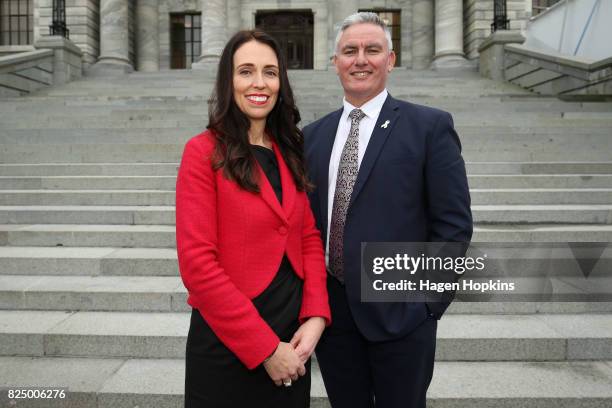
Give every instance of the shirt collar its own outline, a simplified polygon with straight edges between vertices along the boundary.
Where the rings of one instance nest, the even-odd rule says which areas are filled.
[[[370,118],[377,118],[388,95],[386,88],[376,96],[365,103],[359,108]],[[347,120],[350,113],[353,109],[357,108],[351,104],[343,97],[343,119]]]

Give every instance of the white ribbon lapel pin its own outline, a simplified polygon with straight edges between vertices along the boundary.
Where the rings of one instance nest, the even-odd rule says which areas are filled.
[[[386,129],[388,126],[390,122],[390,120],[386,120],[381,126],[381,128],[382,128]]]

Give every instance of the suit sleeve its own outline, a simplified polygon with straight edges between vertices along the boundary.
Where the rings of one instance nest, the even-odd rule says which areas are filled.
[[[464,161],[461,155],[461,145],[450,114],[444,112],[438,119],[428,140],[426,166],[426,183],[428,207],[428,213],[430,225],[430,241],[437,242],[470,242],[472,234],[472,216],[470,206],[470,198],[467,178]]]
[[[305,193],[301,193],[304,201],[304,215],[302,241],[302,245],[304,276],[304,286],[302,304],[299,316],[301,324],[310,317],[319,316],[324,318],[328,327],[331,323],[331,315],[328,301],[327,284],[327,275],[325,267],[325,261],[322,242],[320,233],[316,227],[314,218],[309,205],[309,201]]]
[[[185,148],[178,174],[176,189],[176,232],[178,260],[181,277],[189,293],[192,303],[222,342],[250,369],[255,368],[266,358],[273,353],[279,342],[279,338],[261,317],[249,298],[242,293],[234,284],[218,262],[216,197],[217,193],[214,171],[210,162],[211,148],[212,142],[202,135],[189,141]]]
[[[436,123],[428,141],[426,172],[427,207],[429,223],[429,240],[433,242],[451,242],[466,243],[462,245],[452,244],[438,248],[437,256],[464,257],[468,244],[471,239],[473,227],[468,184],[464,161],[461,155],[461,145],[451,117],[448,113],[443,113]],[[443,293],[438,301],[426,303],[429,311],[439,320],[454,298],[454,291]],[[435,279],[441,282],[456,282],[459,277],[454,271],[438,274]]]

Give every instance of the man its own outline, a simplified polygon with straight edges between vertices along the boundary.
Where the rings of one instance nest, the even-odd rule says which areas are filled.
[[[393,99],[386,91],[386,81],[395,61],[389,30],[376,14],[362,12],[347,17],[338,33],[333,61],[344,90],[344,107],[305,127],[305,145],[309,174],[316,188],[310,195],[311,205],[325,244],[329,272],[328,285],[333,324],[323,335],[316,352],[330,402],[334,408],[363,408],[425,407],[426,391],[432,378],[437,322],[449,303],[369,303],[360,301],[360,242],[467,242],[471,239],[472,223],[468,185],[460,144],[449,113]]]

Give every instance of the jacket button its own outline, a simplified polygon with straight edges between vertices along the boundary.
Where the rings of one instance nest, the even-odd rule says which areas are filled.
[[[278,228],[278,232],[282,235],[286,235],[287,233],[288,232],[286,227],[285,226],[281,226]]]

